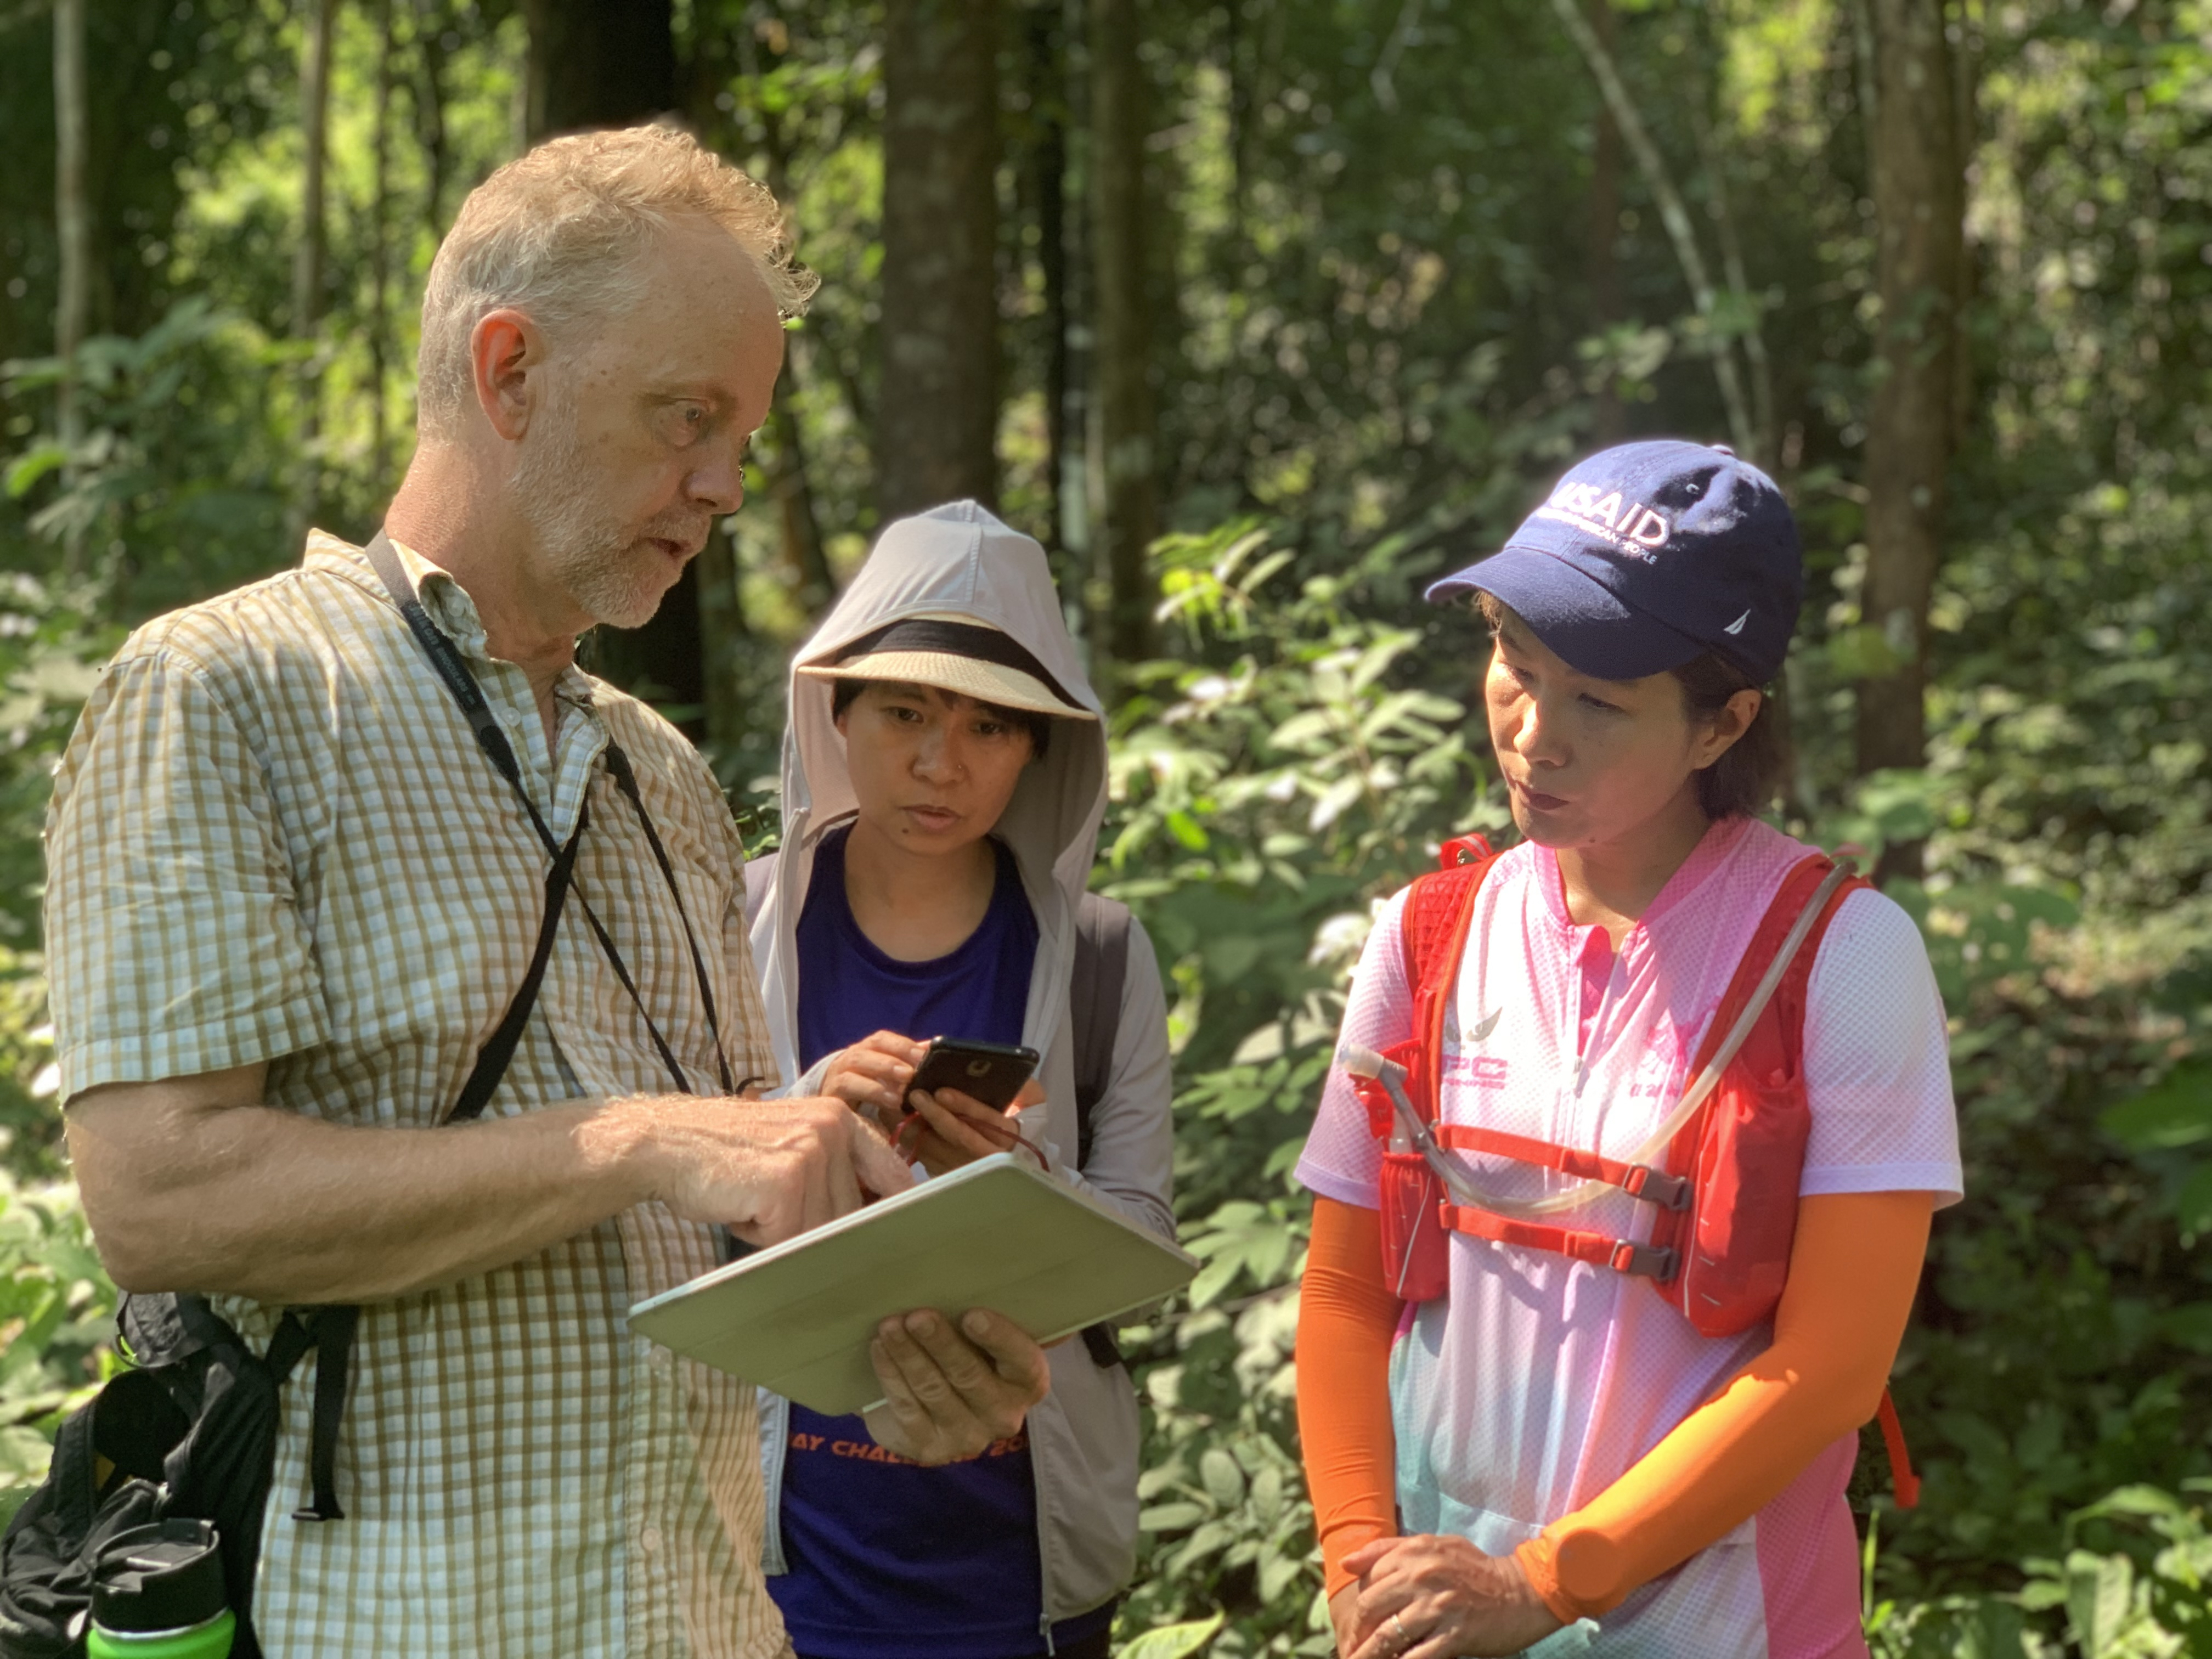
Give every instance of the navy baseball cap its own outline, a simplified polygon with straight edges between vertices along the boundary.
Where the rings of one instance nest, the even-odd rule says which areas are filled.
[[[1425,597],[1440,603],[1474,590],[1487,591],[1523,619],[1546,646],[1582,674],[1620,681],[1677,669],[1711,650],[1762,685],[1779,673],[1797,622],[1802,592],[1802,549],[1793,514],[1772,480],[1724,447],[1662,439],[1615,447],[1583,459],[1564,476],[1547,502],[1522,524],[1500,551],[1430,586]]]

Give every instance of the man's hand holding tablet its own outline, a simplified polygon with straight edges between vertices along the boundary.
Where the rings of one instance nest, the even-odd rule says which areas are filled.
[[[1042,1349],[1008,1319],[984,1310],[971,1310],[957,1325],[935,1310],[921,1310],[883,1321],[869,1352],[872,1364],[886,1392],[884,1402],[864,1413],[870,1433],[884,1449],[929,1466],[970,1458],[1020,1430],[1027,1413],[1049,1390],[1049,1367]]]

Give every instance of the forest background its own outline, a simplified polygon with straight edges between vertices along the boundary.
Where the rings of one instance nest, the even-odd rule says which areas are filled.
[[[1942,1217],[1895,1389],[1927,1485],[1917,1510],[1895,1508],[1875,1442],[1856,1482],[1873,1642],[1882,1655],[2212,1654],[2212,1085],[2211,686],[2212,4],[2186,0],[0,0],[0,1489],[36,1479],[58,1415],[112,1366],[112,1300],[66,1181],[40,981],[39,825],[51,766],[100,664],[135,623],[293,562],[307,523],[365,538],[409,454],[416,307],[435,240],[471,185],[544,132],[659,115],[680,121],[775,188],[823,283],[748,471],[751,495],[650,629],[591,641],[599,670],[653,697],[706,748],[754,844],[771,841],[782,665],[888,514],[972,494],[1042,540],[1115,710],[1114,800],[1098,879],[1144,915],[1170,979],[1178,1066],[1179,1212],[1206,1271],[1169,1314],[1129,1336],[1148,1415],[1145,1565],[1121,1623],[1127,1652],[1326,1653],[1289,1368],[1307,1208],[1288,1177],[1370,908],[1456,830],[1506,826],[1472,695],[1484,644],[1468,618],[1421,605],[1423,582],[1495,544],[1577,451],[1639,434],[1723,440],[1775,472],[1806,531],[1809,591],[1783,694],[1795,760],[1777,821],[1825,844],[1856,843],[1923,925],[1949,1008],[1970,1196]]]

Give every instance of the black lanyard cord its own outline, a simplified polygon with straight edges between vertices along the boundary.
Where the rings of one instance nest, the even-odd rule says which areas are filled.
[[[541,842],[560,868],[573,867],[575,844],[588,814],[580,806],[576,835],[565,848],[557,842],[521,781],[519,763],[479,686],[453,641],[428,616],[385,533],[380,532],[363,550],[430,664],[468,721],[480,747],[520,801]],[[629,759],[610,735],[605,752],[609,771],[640,822],[675,904],[695,973],[725,1095],[738,1093],[725,1051],[708,975],[670,860],[645,805]],[[647,1010],[638,988],[607,931],[580,890],[574,896],[603,952],[643,1023],[656,1051],[680,1094],[697,1092]]]
[[[617,787],[631,803],[652,852],[683,919],[685,939],[702,1002],[705,1018],[714,1039],[724,1093],[735,1094],[720,1036],[717,1013],[701,950],[685,913],[675,873],[660,837],[647,811],[633,769],[625,751],[610,738],[605,750],[605,761]]]

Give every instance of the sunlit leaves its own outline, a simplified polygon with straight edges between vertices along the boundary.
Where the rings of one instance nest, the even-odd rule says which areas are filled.
[[[46,1471],[53,1429],[61,1417],[83,1402],[113,1368],[112,1321],[117,1296],[95,1255],[73,1188],[24,1189],[0,1174],[0,1521],[11,1513]]]
[[[2178,1066],[2155,1085],[2106,1110],[2100,1120],[2106,1131],[2133,1147],[2169,1149],[2195,1146],[2212,1137],[2212,1060],[2197,1060]]]
[[[1156,1627],[1143,1632],[1118,1650],[1118,1659],[1188,1659],[1203,1651],[1224,1623],[1224,1616],[1218,1613],[1208,1619]]]

